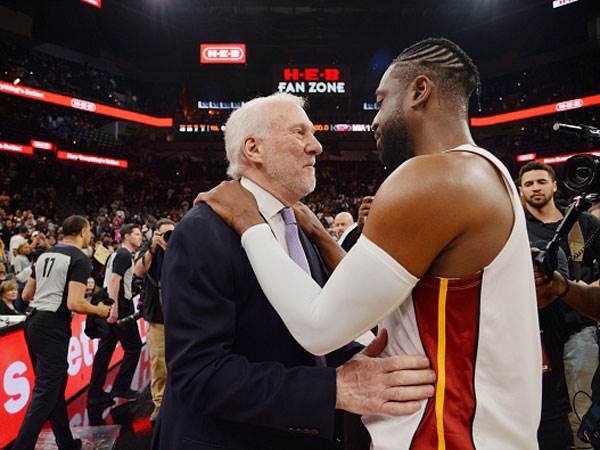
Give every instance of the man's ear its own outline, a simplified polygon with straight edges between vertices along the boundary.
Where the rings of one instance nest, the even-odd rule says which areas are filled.
[[[246,138],[243,146],[242,151],[246,160],[253,162],[262,162],[262,149],[257,138],[251,136]]]
[[[426,75],[418,75],[413,81],[410,86],[410,91],[409,96],[411,105],[410,106],[414,109],[421,108],[425,106],[429,100],[431,96],[432,91],[434,87],[433,81]]]

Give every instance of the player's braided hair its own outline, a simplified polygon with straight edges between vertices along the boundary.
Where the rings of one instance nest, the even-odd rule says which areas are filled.
[[[475,89],[479,100],[481,96],[481,82],[478,68],[469,56],[456,43],[444,38],[427,38],[405,49],[400,54],[392,63],[395,67],[392,73],[395,77],[410,81],[420,74],[426,74],[446,90],[466,101]]]

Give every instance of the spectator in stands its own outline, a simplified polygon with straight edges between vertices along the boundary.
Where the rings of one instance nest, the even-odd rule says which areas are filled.
[[[18,315],[23,313],[18,311],[15,307],[15,302],[18,296],[18,286],[15,280],[4,281],[0,286],[0,315]]]
[[[11,277],[8,273],[6,264],[4,262],[0,262],[0,283],[2,283],[10,279],[11,279]]]
[[[31,265],[29,258],[31,254],[32,250],[30,245],[26,241],[17,248],[13,262],[13,267],[16,274],[20,273],[22,271]]]
[[[17,250],[22,244],[27,243],[27,238],[29,234],[29,231],[26,226],[23,225],[18,228],[18,233],[11,237],[9,245],[9,261],[11,265],[14,265],[14,258],[15,260]]]

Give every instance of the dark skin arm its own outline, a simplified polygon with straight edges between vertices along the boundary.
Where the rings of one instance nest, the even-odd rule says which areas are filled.
[[[459,152],[416,157],[399,167],[382,185],[373,201],[364,233],[369,239],[393,257],[417,278],[427,273],[438,277],[458,278],[472,275],[489,264],[503,247],[510,234],[514,217],[508,194],[499,174],[492,165],[479,156]],[[265,222],[260,215],[253,195],[241,187],[238,181],[230,181],[222,183],[211,191],[199,194],[195,202],[205,202],[231,227],[240,235],[253,226]]]

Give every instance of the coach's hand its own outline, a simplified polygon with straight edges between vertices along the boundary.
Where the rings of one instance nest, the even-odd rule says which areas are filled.
[[[336,370],[337,377],[336,381],[337,389],[336,408],[345,410],[359,415],[373,414],[405,415],[418,411],[421,406],[421,400],[433,397],[434,391],[435,373],[429,367],[429,361],[425,356],[417,355],[406,355],[381,358],[377,357],[383,350],[387,342],[387,330],[380,331],[377,337],[362,351]]]

